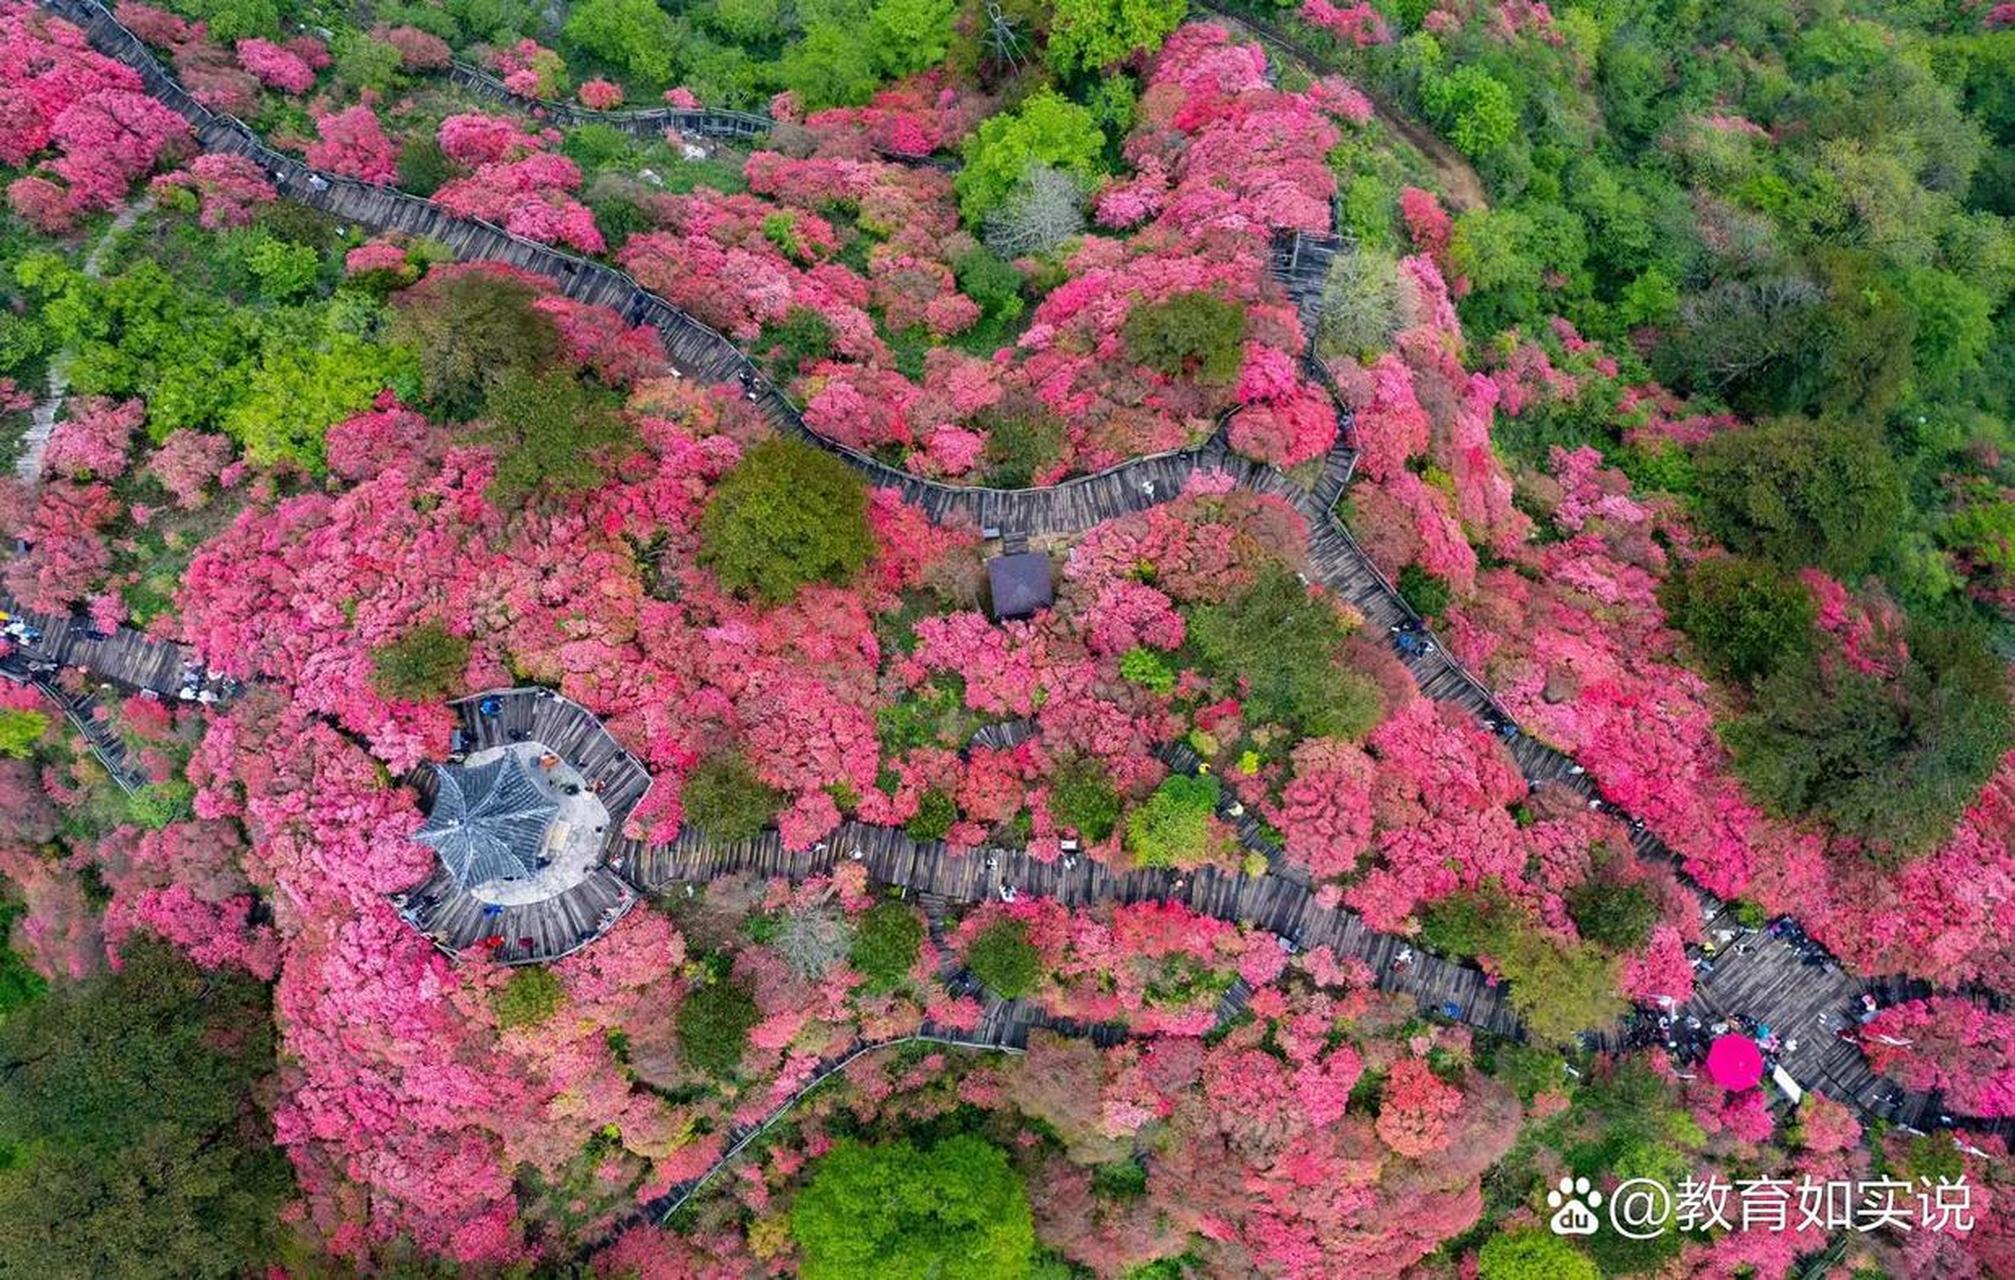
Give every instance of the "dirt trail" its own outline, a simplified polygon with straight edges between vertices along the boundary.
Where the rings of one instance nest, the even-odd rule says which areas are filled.
[[[1487,208],[1488,202],[1483,182],[1468,160],[1430,129],[1377,94],[1358,85],[1372,102],[1376,116],[1422,155],[1433,169],[1446,202],[1457,211]],[[1203,0],[1197,6],[1230,27],[1242,29],[1253,37],[1284,52],[1314,74],[1341,74],[1340,69],[1270,23],[1224,10]]]

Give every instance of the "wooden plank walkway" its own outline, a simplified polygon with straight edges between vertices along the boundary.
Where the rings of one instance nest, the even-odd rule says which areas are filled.
[[[451,217],[422,199],[317,171],[265,145],[244,123],[197,104],[142,44],[95,0],[39,0],[43,7],[82,26],[95,46],[137,70],[149,92],[190,122],[204,148],[248,157],[263,168],[287,197],[379,231],[398,231],[439,241],[461,258],[504,262],[546,275],[571,298],[613,307],[632,323],[651,323],[663,335],[670,360],[681,372],[740,388],[777,429],[840,455],[876,485],[893,488],[936,520],[1036,535],[1066,535],[1171,498],[1199,470],[1225,471],[1240,485],[1287,499],[1309,519],[1311,572],[1363,612],[1372,627],[1407,626],[1431,641],[1431,635],[1332,513],[1356,463],[1347,433],[1325,461],[1313,490],[1303,490],[1276,471],[1230,454],[1221,428],[1197,449],[1142,459],[1043,489],[1011,491],[949,485],[913,476],[820,437],[806,426],[796,408],[734,344],[608,266],[512,236],[493,224]],[[1487,689],[1436,643],[1401,657],[1428,697],[1455,703],[1503,736],[1530,782],[1568,787],[1595,809],[1608,805],[1586,773],[1560,753],[1524,735]],[[1399,940],[1354,937],[1342,920],[1306,921],[1307,891],[1277,876],[1261,877],[1265,890],[1201,873],[1182,892],[1196,909],[1251,909],[1250,918],[1305,946],[1333,934],[1348,950],[1377,960],[1383,982]],[[1722,958],[1700,999],[1763,1000],[1775,1026],[1815,1026],[1838,1005],[1838,984],[1776,973],[1761,948]],[[1022,891],[1150,896],[1156,887],[1131,873],[1021,866]],[[921,846],[874,856],[910,860],[909,875],[971,902],[982,881],[970,862]],[[1859,1087],[1846,1071],[1816,1054],[1786,1065],[1799,1082],[1824,1089]],[[1312,296],[1299,262],[1322,243],[1311,237],[1277,258],[1287,290],[1302,289],[1299,306]],[[694,875],[699,868],[676,866],[677,853],[626,847],[621,852],[652,879],[651,859],[671,858],[679,875]],[[1641,855],[1675,862],[1668,848],[1633,821],[1633,842]],[[1696,885],[1706,917],[1719,918],[1728,908]],[[1431,999],[1441,991],[1441,981],[1413,982]],[[1310,375],[1335,390],[1311,357]],[[1464,1016],[1497,1017],[1480,1004]],[[1929,1104],[1898,1104],[1920,1116]]]

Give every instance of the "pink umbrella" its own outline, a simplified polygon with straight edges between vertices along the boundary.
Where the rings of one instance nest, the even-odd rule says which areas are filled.
[[[1708,1077],[1721,1087],[1733,1091],[1750,1089],[1759,1084],[1764,1074],[1764,1061],[1762,1053],[1753,1039],[1743,1035],[1729,1034],[1717,1038],[1710,1047],[1705,1062]]]

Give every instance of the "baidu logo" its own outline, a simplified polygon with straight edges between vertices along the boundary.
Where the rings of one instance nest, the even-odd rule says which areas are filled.
[[[1549,1221],[1550,1230],[1557,1235],[1595,1235],[1600,1227],[1600,1220],[1593,1210],[1603,1203],[1603,1192],[1593,1188],[1587,1178],[1562,1177],[1556,1189],[1549,1190],[1546,1198],[1548,1206],[1556,1210]]]

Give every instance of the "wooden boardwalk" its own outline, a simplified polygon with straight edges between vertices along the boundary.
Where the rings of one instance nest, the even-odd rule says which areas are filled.
[[[812,433],[794,406],[733,343],[606,265],[515,237],[492,224],[449,216],[423,199],[316,171],[266,146],[244,123],[197,104],[137,39],[94,0],[40,0],[43,7],[82,26],[95,46],[137,70],[151,94],[189,120],[204,148],[246,156],[262,167],[286,196],[350,222],[437,240],[461,258],[503,262],[545,275],[571,298],[612,307],[630,321],[657,327],[672,363],[683,373],[740,388],[779,430],[840,455],[874,484],[894,489],[937,521],[1026,534],[1071,534],[1175,496],[1189,476],[1202,469],[1228,472],[1237,484],[1291,501],[1309,520],[1311,573],[1360,610],[1374,629],[1403,625],[1429,633],[1332,513],[1355,467],[1346,432],[1307,491],[1270,468],[1229,454],[1221,429],[1199,448],[1135,461],[1043,489],[1005,490],[949,485],[909,475]],[[1212,914],[1233,910],[1302,947],[1326,942],[1371,961],[1385,983],[1401,940],[1358,935],[1339,913],[1311,913],[1306,887],[1278,874],[1251,879],[1201,873],[1178,891],[1165,881],[1159,891]],[[1836,1010],[1844,984],[1807,973],[1785,974],[1767,947],[1721,958],[1698,999],[1787,1028],[1816,1027]],[[1595,808],[1607,806],[1591,779],[1563,755],[1523,734],[1486,688],[1438,645],[1401,658],[1428,697],[1457,704],[1504,737],[1530,783],[1567,787]],[[947,856],[940,847],[863,844],[861,855],[952,900],[972,901],[992,890],[970,860]],[[617,849],[637,883],[668,884],[699,877],[709,856],[755,869],[792,861],[756,845],[707,853],[695,847]],[[1018,890],[1065,895],[1158,896],[1146,874],[1038,865],[1011,850]],[[1503,1015],[1496,994],[1465,1003],[1465,981],[1420,959],[1400,977],[1432,1007],[1445,988],[1466,1019],[1494,1025]],[[1800,1082],[1869,1107],[1875,1094],[1855,1074],[1823,1053],[1798,1054],[1785,1064]],[[1307,254],[1323,250],[1320,237],[1275,249],[1284,288],[1304,307],[1311,297]],[[1633,821],[1633,842],[1641,856],[1676,861],[1662,843]],[[1696,885],[1706,919],[1723,919],[1728,907]],[[1898,1103],[1899,1114],[1937,1114],[1930,1100]],[[1309,375],[1335,390],[1313,359]]]
[[[130,795],[147,785],[150,780],[112,724],[106,698],[132,692],[164,699],[178,699],[184,690],[184,672],[197,666],[196,654],[188,647],[164,643],[127,627],[105,635],[77,614],[53,615],[25,609],[11,598],[0,594],[0,612],[39,631],[38,639],[17,638],[8,642],[11,652],[0,660],[0,676],[34,687],[64,715],[116,783]],[[64,687],[61,676],[66,669],[88,672],[87,687],[74,692]]]

